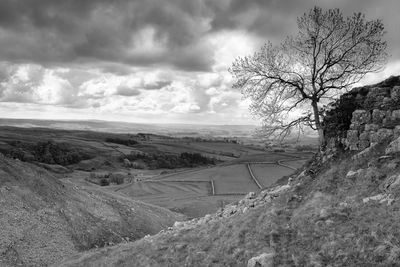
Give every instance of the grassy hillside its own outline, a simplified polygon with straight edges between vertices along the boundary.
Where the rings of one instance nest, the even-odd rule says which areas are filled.
[[[67,180],[62,182],[47,171],[32,164],[6,158],[0,153],[0,266],[46,266],[59,261],[63,258],[79,251],[137,239],[149,234],[156,233],[178,220],[183,220],[182,216],[161,208],[140,202],[136,202],[129,198],[103,190],[90,184],[77,186]]]
[[[263,253],[273,256],[274,266],[325,266],[331,264],[331,266],[395,266],[400,259],[400,201],[397,201],[400,166],[400,158],[385,156],[385,144],[382,144],[367,155],[352,158],[350,153],[341,154],[324,163],[317,159],[299,174],[292,176],[289,184],[260,192],[255,198],[251,196],[210,216],[175,225],[172,229],[138,241],[78,255],[65,262],[60,266],[246,266],[248,260]],[[387,184],[393,185],[390,193],[386,188]]]
[[[325,132],[328,139],[325,149],[283,183],[284,179],[279,179],[280,185],[260,191],[258,194],[250,193],[243,199],[226,206],[214,214],[184,222],[178,222],[166,231],[133,242],[75,255],[61,264],[61,266],[220,266],[369,266],[399,266],[400,258],[400,78],[398,75],[378,84],[354,89],[342,97],[327,114],[324,121]],[[253,169],[258,176],[271,173],[271,168],[266,168],[264,164]],[[276,155],[271,154],[279,166],[284,164],[296,166],[300,162],[284,162]],[[233,161],[245,163],[245,157]],[[258,155],[248,155],[254,159]]]

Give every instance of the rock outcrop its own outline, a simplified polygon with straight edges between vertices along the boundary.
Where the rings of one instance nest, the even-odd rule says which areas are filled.
[[[328,139],[328,148],[333,149],[341,145],[350,150],[355,151],[361,151],[369,147],[375,143],[381,143],[387,141],[392,141],[400,136],[400,76],[395,76],[388,79],[378,84],[356,88],[343,95],[338,102],[334,105],[334,109],[328,112],[324,122]]]

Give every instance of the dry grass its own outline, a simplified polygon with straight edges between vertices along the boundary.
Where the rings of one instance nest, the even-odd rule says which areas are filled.
[[[217,218],[210,222],[190,229],[180,228],[129,244],[90,253],[73,258],[63,266],[245,266],[250,258],[272,249],[276,252],[274,259],[274,266],[397,266],[400,259],[400,202],[397,198],[392,204],[374,202],[364,203],[362,198],[379,193],[380,186],[388,176],[400,172],[399,162],[389,158],[387,162],[380,162],[376,160],[382,154],[382,149],[377,149],[365,159],[350,160],[352,155],[345,154],[317,169],[317,162],[309,163],[313,171],[311,176],[303,176],[293,183],[299,183],[286,193],[280,195],[271,202],[254,208],[245,213],[238,213],[228,218]],[[361,169],[354,178],[346,177],[347,171]]]

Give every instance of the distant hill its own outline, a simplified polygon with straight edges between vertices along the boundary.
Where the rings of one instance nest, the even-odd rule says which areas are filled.
[[[0,126],[7,126],[26,127],[30,128],[37,127],[42,127],[55,129],[72,130],[83,130],[118,133],[130,133],[134,134],[139,133],[147,133],[178,136],[209,137],[231,137],[229,136],[246,137],[251,136],[256,128],[254,125],[209,125],[187,124],[154,124],[134,123],[110,121],[92,120],[45,120],[23,119],[16,119],[0,118]]]

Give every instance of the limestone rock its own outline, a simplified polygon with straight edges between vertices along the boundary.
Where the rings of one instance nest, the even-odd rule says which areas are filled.
[[[366,124],[364,129],[366,130],[364,131],[377,131],[379,129],[379,125],[374,123],[370,124]]]
[[[185,223],[180,221],[176,221],[173,226],[175,228],[181,228],[185,226]]]
[[[382,110],[376,109],[374,109],[372,113],[372,122],[376,124],[378,124],[382,123],[383,120],[386,116],[386,112]]]
[[[392,112],[391,119],[395,121],[398,120],[400,120],[400,109],[398,110],[393,110]]]
[[[357,175],[359,173],[355,171],[351,171],[351,170],[346,174],[346,178],[351,178]]]
[[[352,123],[357,123],[362,125],[365,124],[370,123],[371,119],[371,113],[365,110],[355,110],[352,115]]]
[[[394,201],[394,198],[392,194],[388,194],[384,193],[385,194],[379,194],[374,196],[368,197],[363,199],[363,203],[365,204],[371,201],[379,202],[380,203],[385,203],[385,201],[387,205],[391,205]]]
[[[386,154],[392,154],[399,153],[400,151],[400,137],[399,137],[394,140],[387,146],[386,151],[385,149]]]
[[[358,142],[359,144],[358,131],[356,130],[348,130],[347,133],[347,145],[350,149],[351,150],[358,150]]]
[[[400,100],[400,86],[394,86],[391,91],[391,98],[396,101],[396,100]]]
[[[245,199],[254,199],[256,195],[255,192],[249,192],[245,197]]]
[[[363,125],[360,123],[356,121],[354,122],[352,122],[349,127],[350,130],[355,130],[359,131],[362,130],[360,131],[364,130],[364,125]]]
[[[371,153],[375,152],[377,147],[378,143],[371,143],[369,147],[363,150],[357,154],[353,156],[352,155],[352,160],[360,159],[363,158],[368,157]]]
[[[393,135],[394,139],[398,139],[396,138],[400,137],[400,125],[396,125],[394,129],[393,130]]]
[[[385,184],[384,182],[383,187],[382,189],[387,192],[393,193],[398,192],[400,191],[400,174],[395,174],[386,179]]]
[[[362,132],[359,137],[359,143],[358,148],[359,150],[363,150],[369,147],[370,145],[370,136],[369,132]]]
[[[251,258],[248,262],[247,267],[274,267],[274,259],[275,253],[273,252],[269,252],[271,253],[264,253],[256,257]]]
[[[371,201],[380,201],[384,200],[387,196],[386,194],[379,194],[374,196],[363,198],[363,203],[367,203]]]
[[[370,137],[370,141],[376,143],[380,143],[386,139],[392,136],[393,136],[393,131],[392,129],[382,128],[376,132],[371,134]]]

